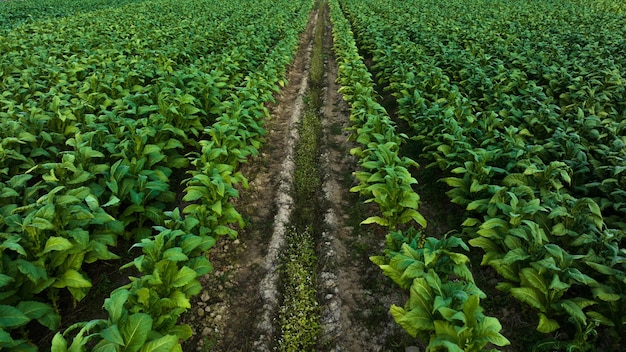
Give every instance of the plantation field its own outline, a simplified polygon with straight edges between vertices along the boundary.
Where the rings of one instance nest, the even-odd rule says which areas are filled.
[[[372,58],[371,70],[379,87],[394,98],[393,112],[408,125],[407,134],[422,151],[413,156],[442,171],[451,201],[466,209],[457,235],[482,254],[482,261],[473,265],[490,265],[498,274],[496,288],[537,314],[533,323],[542,336],[533,335],[527,343],[539,350],[618,350],[624,330],[623,296],[625,287],[623,238],[625,149],[623,128],[626,115],[624,56],[626,8],[620,2],[608,1],[433,1],[340,1],[363,54]],[[375,260],[390,278],[411,292],[405,307],[392,307],[394,318],[410,333],[430,343],[431,348],[458,345],[466,351],[488,341],[501,346],[507,341],[480,328],[481,333],[469,333],[467,329],[482,323],[494,329],[499,325],[477,314],[475,323],[468,319],[468,306],[473,296],[490,299],[472,285],[459,287],[459,278],[473,282],[465,267],[455,268],[468,260],[455,253],[439,263],[439,252],[459,243],[426,239],[426,244],[397,247],[397,240],[411,241],[415,233],[392,234],[393,244],[387,257]]]
[[[626,209],[626,5],[616,0],[404,0],[254,1],[166,0],[0,1],[0,351],[335,351],[403,351],[408,348],[430,351],[616,351],[624,349],[626,283],[624,238]]]
[[[86,7],[98,8],[106,5],[98,1],[80,3],[81,10],[57,9],[69,16],[52,19],[55,13],[0,33],[0,87],[2,108],[0,112],[0,208],[2,240],[0,346],[3,350],[34,350],[32,337],[24,333],[41,325],[54,332],[59,328],[62,313],[59,305],[83,300],[93,285],[82,267],[95,262],[113,260],[138,247],[127,267],[133,267],[134,277],[129,284],[115,290],[103,305],[109,317],[74,326],[82,331],[67,343],[60,333],[52,341],[53,351],[84,349],[103,350],[177,350],[179,340],[191,336],[190,326],[177,324],[178,316],[190,307],[190,298],[202,290],[197,278],[211,271],[211,265],[204,254],[220,237],[236,235],[235,226],[243,226],[243,219],[230,202],[246,179],[236,170],[238,163],[257,153],[264,131],[261,124],[269,114],[264,104],[272,100],[283,79],[309,14],[312,2],[261,3],[194,1],[150,1],[131,3],[109,2],[104,10],[86,11]],[[6,3],[0,13],[9,14],[18,4]]]

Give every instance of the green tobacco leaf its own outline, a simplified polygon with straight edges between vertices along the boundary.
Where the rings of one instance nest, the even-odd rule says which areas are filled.
[[[539,315],[540,320],[536,329],[540,332],[545,333],[550,333],[560,328],[560,326],[556,320],[548,318],[545,314],[541,313],[538,313]]]
[[[175,305],[176,307],[183,308],[188,309],[186,308],[191,308],[191,306],[189,298],[182,292],[177,290],[173,292],[170,296],[170,298]]]
[[[439,336],[435,334],[436,337],[429,343],[428,348],[429,351],[437,351],[458,352],[463,352],[464,350],[456,343],[447,339],[447,337]]]
[[[423,308],[424,311],[429,312],[429,317],[433,307],[434,296],[432,290],[424,278],[422,277],[414,280],[412,285],[410,289],[410,297],[408,303],[409,308],[414,308],[418,306]]]
[[[474,247],[482,248],[486,253],[500,253],[502,252],[499,247],[495,242],[488,238],[484,237],[478,237],[471,239],[467,242]]]
[[[186,340],[192,336],[193,332],[190,326],[186,324],[182,324],[184,325],[176,325],[169,330],[168,332],[178,337],[179,339]]]
[[[185,255],[180,247],[173,247],[175,248],[170,248],[163,252],[163,256],[162,259],[174,262],[185,261],[187,261],[189,258]]]
[[[466,317],[464,313],[463,312],[452,309],[446,306],[442,306],[442,307],[437,308],[437,312],[446,320],[454,323],[454,320],[458,320],[460,322],[465,323],[466,321]]]
[[[203,237],[190,235],[185,237],[180,245],[183,254],[189,254],[201,244],[203,240],[202,238]]]
[[[509,250],[506,254],[502,259],[502,263],[506,265],[510,265],[514,263],[519,261],[523,261],[531,257],[530,256],[530,255],[526,253],[525,249],[524,249],[520,247],[513,249]]]
[[[407,267],[402,274],[402,279],[407,281],[412,282],[414,278],[422,277],[424,274],[424,264],[419,261],[415,261]]]
[[[148,314],[142,313],[135,313],[129,317],[127,322],[122,327],[120,331],[125,343],[125,347],[121,350],[124,352],[138,352],[144,344],[152,327],[153,320]]]
[[[505,346],[510,344],[510,341],[499,332],[503,329],[500,323],[497,318],[491,317],[485,317],[479,325],[475,328],[474,337],[475,340],[484,339],[495,345],[500,346]]]
[[[388,220],[383,218],[379,216],[371,216],[373,217],[369,217],[361,222],[362,225],[366,224],[370,224],[374,223],[378,224],[382,226],[388,226],[389,224]]]
[[[446,341],[451,343],[449,344],[445,344],[446,347],[448,347],[448,352],[455,351],[464,351],[457,344],[461,343],[459,333],[453,324],[449,322],[440,320],[436,320],[434,323],[435,331],[435,336],[441,341]],[[429,346],[433,347],[432,341]]]
[[[56,333],[52,340],[51,348],[51,352],[67,352],[67,343],[64,337],[63,337],[61,333]]]
[[[589,261],[585,261],[586,264],[594,269],[600,273],[606,275],[610,275],[610,276],[615,274],[615,269],[605,265]]]
[[[137,301],[145,306],[149,306],[150,293],[150,289],[147,287],[143,287],[135,291],[135,293],[137,296]]]
[[[0,305],[0,328],[5,329],[15,328],[24,325],[28,323],[31,319],[21,311],[14,307],[6,305]]]
[[[502,259],[492,259],[489,263],[498,273],[507,279],[515,282],[519,282],[519,273],[514,270],[511,266],[503,263]]]
[[[423,215],[417,211],[413,209],[406,209],[402,214],[400,218],[400,223],[407,223],[412,220],[419,224],[422,228],[426,228],[427,226],[427,222]]]
[[[183,200],[187,202],[192,202],[209,195],[208,189],[206,187],[202,186],[190,186],[185,189],[186,194],[184,195]]]
[[[586,323],[586,315],[578,304],[572,300],[566,299],[566,300],[561,300],[560,305],[569,315],[580,323],[580,324],[585,325]]]
[[[395,305],[391,305],[390,312],[396,322],[408,332],[411,336],[415,337],[419,331],[429,331],[434,330],[433,320],[428,313],[420,308],[415,308],[408,312],[402,308]]]
[[[191,268],[197,273],[197,277],[207,274],[213,270],[213,268],[210,262],[206,257],[202,256],[194,258],[187,262],[187,265]]]
[[[397,270],[397,269],[390,265],[381,265],[379,266],[382,271],[383,271],[384,275],[388,277],[402,288],[407,288],[408,285],[410,285],[410,282],[406,282],[408,281],[403,279],[403,272]]]
[[[601,287],[593,287],[592,290],[593,296],[597,299],[599,299],[606,302],[616,302],[620,300],[622,298],[621,295],[614,293],[610,287],[605,287],[599,286]]]
[[[183,266],[176,275],[172,282],[169,284],[173,287],[181,287],[186,285],[195,279],[197,276],[196,272],[192,269],[186,266]]]
[[[61,322],[61,317],[59,314],[54,311],[51,312],[46,314],[36,319],[42,325],[53,331],[57,330]]]
[[[40,217],[36,217],[32,219],[30,223],[29,223],[24,226],[32,227],[36,228],[40,230],[48,230],[55,229],[55,226],[48,220]]]
[[[118,289],[113,292],[107,300],[106,298],[103,306],[109,314],[111,321],[115,323],[119,322],[123,316],[124,310],[124,305],[126,302],[130,293],[128,290],[122,289]]]
[[[112,206],[120,203],[120,199],[116,196],[112,194],[110,197],[109,201],[102,205],[103,208],[106,207]]]
[[[56,312],[53,307],[48,304],[42,302],[32,301],[21,301],[16,307],[31,319],[37,319],[43,325],[47,327],[51,330],[56,330],[60,322],[60,316]]]
[[[120,351],[120,345],[106,340],[101,340],[93,349],[91,352],[116,352]],[[74,350],[73,350],[69,352],[74,352]]]
[[[463,305],[463,311],[467,319],[473,319],[480,310],[480,299],[478,295],[470,295]]]
[[[17,259],[17,266],[20,272],[27,276],[33,283],[37,283],[39,280],[47,278],[47,273],[44,268],[41,267],[23,259]]]
[[[545,308],[544,298],[540,291],[534,288],[530,287],[514,287],[516,288],[511,288],[509,292],[516,298],[521,301],[528,304],[542,312],[546,312],[546,306]]]
[[[141,348],[140,352],[167,352],[174,351],[174,347],[178,344],[178,337],[171,335],[166,335],[162,337],[151,341],[147,343]]]
[[[4,274],[0,274],[0,288],[4,287],[14,281],[14,279],[13,278],[9,276]]]
[[[159,146],[152,144],[147,144],[144,148],[143,153],[144,155],[153,154],[159,154],[161,153],[161,149]]]
[[[552,290],[561,291],[559,292],[566,291],[572,285],[561,281],[559,276],[558,274],[554,274],[551,282],[548,289]]]
[[[452,177],[448,177],[446,178],[442,178],[441,180],[451,187],[461,188],[465,188],[465,181],[461,178]]]
[[[89,194],[86,198],[85,196],[85,201],[91,211],[95,211],[100,208],[100,206],[97,197],[96,198],[93,194]]]
[[[548,288],[545,280],[543,276],[536,269],[532,268],[523,268],[520,273],[522,280],[522,284],[529,284],[540,292],[544,295],[548,295]]]
[[[14,235],[6,239],[1,243],[0,244],[0,249],[9,249],[14,251],[24,256],[28,256],[25,250],[22,245],[18,244],[21,240],[20,236]],[[7,218],[4,218],[5,223],[8,222],[9,217],[5,217]],[[20,226],[17,222],[14,226]]]
[[[490,201],[490,199],[478,199],[480,200],[475,200],[471,202],[467,205],[466,210],[471,211],[476,210],[480,211],[486,207],[487,207]]]
[[[115,345],[122,346],[124,345],[124,341],[117,324],[114,324],[103,330],[100,332],[100,336],[105,340]]]
[[[481,222],[479,219],[475,218],[467,218],[461,225],[461,226],[466,227],[473,227],[481,224]]]
[[[609,318],[598,312],[594,311],[588,311],[587,310],[586,315],[594,321],[596,321],[604,325],[613,327],[614,325],[615,327],[615,323],[609,319]]]
[[[56,282],[53,285],[53,287],[60,288],[66,287],[75,288],[90,288],[92,285],[90,281],[86,279],[82,274],[77,271],[73,269],[68,269],[62,276],[58,278]]]
[[[54,236],[50,236],[46,242],[43,252],[40,254],[45,254],[54,251],[63,251],[71,249],[73,245],[68,239],[61,237]]]

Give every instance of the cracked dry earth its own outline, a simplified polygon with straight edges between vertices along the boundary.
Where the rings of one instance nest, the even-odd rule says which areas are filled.
[[[323,200],[325,212],[318,221],[325,224],[322,236],[317,239],[317,297],[320,308],[322,332],[315,351],[382,351],[403,350],[403,340],[408,338],[387,313],[392,303],[401,304],[404,300],[391,287],[390,282],[374,264],[369,261],[369,256],[382,254],[385,236],[357,224],[368,211],[356,195],[349,193],[356,164],[348,151],[354,146],[348,139],[349,111],[340,94],[336,83],[337,67],[332,49],[332,30],[327,11],[314,10],[311,15],[306,31],[302,34],[297,56],[288,73],[288,82],[270,109],[272,118],[266,124],[266,141],[259,156],[245,164],[241,171],[249,180],[249,189],[241,189],[236,206],[248,223],[235,240],[222,239],[209,253],[214,270],[201,279],[203,291],[192,303],[192,308],[184,319],[194,329],[194,335],[184,346],[185,351],[271,351],[276,348],[277,332],[277,313],[281,300],[278,270],[280,252],[293,201],[291,197],[294,149],[298,139],[298,123],[306,103],[303,99],[308,89],[309,66],[315,26],[323,26],[324,79],[322,117],[321,167],[323,171]]]

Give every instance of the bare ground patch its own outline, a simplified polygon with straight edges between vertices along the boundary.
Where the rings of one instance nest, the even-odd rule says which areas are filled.
[[[203,292],[192,303],[192,308],[185,319],[193,328],[195,335],[185,346],[185,351],[261,351],[274,349],[276,311],[271,307],[280,301],[279,289],[276,285],[276,258],[281,242],[276,233],[288,216],[283,214],[291,205],[289,180],[285,180],[292,161],[291,151],[298,138],[297,123],[299,111],[303,109],[314,30],[316,22],[324,26],[324,58],[325,72],[322,93],[323,100],[320,112],[323,133],[320,152],[323,175],[323,198],[318,200],[324,204],[325,213],[320,221],[325,229],[317,242],[318,301],[321,308],[322,335],[319,339],[317,351],[403,351],[409,337],[393,321],[387,310],[392,303],[400,304],[405,301],[401,294],[369,259],[370,255],[380,255],[384,247],[384,233],[376,229],[357,225],[368,211],[356,195],[349,192],[353,182],[352,174],[357,164],[348,151],[354,146],[349,140],[349,109],[338,92],[337,77],[337,66],[332,49],[331,26],[327,11],[314,11],[306,30],[303,34],[295,61],[289,71],[288,84],[277,98],[277,103],[271,109],[272,119],[266,123],[267,135],[261,155],[242,167],[242,172],[249,180],[249,189],[240,190],[241,198],[237,200],[237,208],[248,222],[236,241],[222,240],[209,252],[214,271],[202,278]]]
[[[232,242],[224,240],[210,251],[210,258],[215,270],[201,279],[204,288],[203,292],[192,304],[192,308],[186,319],[195,332],[194,336],[186,345],[186,350],[211,351],[248,351],[266,349],[259,346],[259,338],[267,333],[267,323],[271,327],[272,321],[263,321],[266,302],[260,292],[260,283],[277,268],[271,268],[272,261],[280,241],[272,243],[275,220],[280,208],[289,205],[284,177],[285,163],[289,163],[288,149],[294,144],[297,134],[293,112],[302,109],[302,85],[307,83],[308,64],[315,14],[312,13],[309,23],[301,38],[299,50],[288,74],[288,83],[277,98],[276,104],[270,108],[272,118],[265,125],[267,132],[266,139],[261,155],[243,166],[241,171],[249,180],[249,189],[240,190],[240,196],[235,205],[247,221],[247,227],[239,232],[239,238]],[[265,336],[263,343],[270,344],[272,336]],[[266,283],[266,290],[277,291]],[[278,292],[265,292],[270,296],[276,296]]]

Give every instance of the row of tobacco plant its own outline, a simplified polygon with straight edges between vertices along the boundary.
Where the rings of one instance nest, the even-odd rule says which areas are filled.
[[[112,8],[130,3],[138,2],[144,0],[75,0],[71,1],[61,0],[27,0],[13,1],[9,0],[0,3],[0,30],[6,30],[30,22],[76,15],[83,12],[88,12],[100,9]]]
[[[497,319],[485,315],[479,301],[486,296],[474,283],[473,277],[467,265],[470,259],[457,248],[468,250],[467,246],[459,237],[447,236],[441,238],[425,237],[419,229],[428,225],[418,210],[420,198],[411,186],[418,182],[410,175],[409,168],[418,166],[411,158],[399,157],[399,148],[405,136],[395,133],[396,128],[383,107],[378,103],[373,81],[355,43],[350,24],[345,18],[338,1],[330,1],[334,46],[339,66],[338,79],[343,97],[350,105],[353,137],[360,146],[350,151],[359,159],[360,170],[354,173],[359,184],[351,189],[367,198],[366,203],[375,203],[378,207],[378,214],[365,219],[362,224],[376,223],[387,229],[385,256],[370,257],[397,285],[408,292],[409,297],[403,308],[393,305],[390,311],[397,323],[413,336],[417,336],[432,349],[446,348],[451,351],[478,350],[491,343],[500,346],[508,344],[508,340],[499,333],[501,326]]]
[[[378,1],[341,0],[359,40],[360,48],[373,57],[373,68],[381,84],[396,98],[399,117],[407,121],[413,130],[411,137],[423,146],[423,157],[447,174],[442,180],[451,187],[448,193],[451,201],[467,209],[461,231],[471,245],[484,251],[482,264],[491,266],[500,275],[497,288],[518,300],[536,313],[536,330],[546,335],[533,346],[538,350],[585,351],[604,344],[608,350],[618,349],[626,326],[626,286],[624,237],[626,148],[624,118],[626,113],[624,75],[626,64],[622,53],[626,31],[621,24],[626,16],[626,7],[618,1],[556,1],[541,3],[533,1],[468,1],[448,0]]]
[[[60,328],[64,297],[70,295],[75,304],[89,294],[92,284],[84,269],[85,265],[141,253],[119,269],[133,272],[130,283],[114,290],[104,304],[108,318],[76,323],[53,337],[51,351],[181,351],[180,342],[192,335],[191,327],[177,323],[179,316],[190,307],[190,297],[202,291],[197,277],[212,271],[205,254],[221,236],[236,236],[235,226],[245,223],[231,201],[238,196],[237,185],[246,186],[246,178],[237,171],[238,164],[257,154],[265,132],[262,126],[269,113],[265,106],[284,83],[285,71],[297,48],[298,36],[305,26],[313,2],[232,2],[154,0],[22,25],[0,34],[0,141],[0,349],[8,351],[36,351],[36,337],[27,333],[44,327],[54,332]]]

